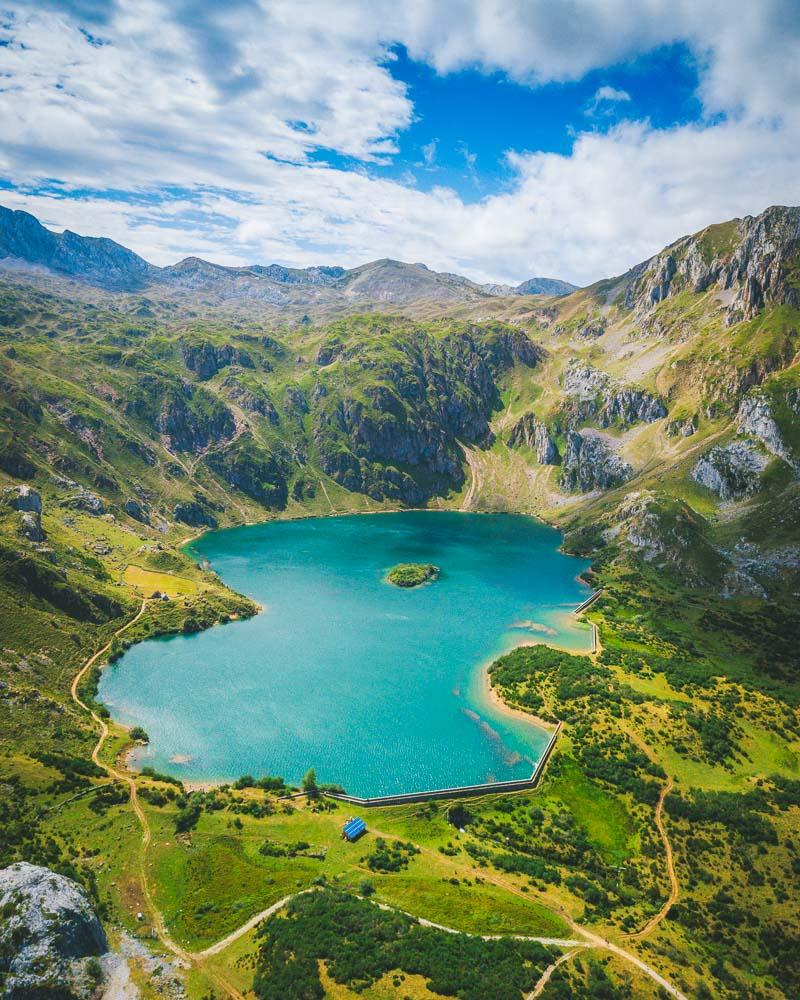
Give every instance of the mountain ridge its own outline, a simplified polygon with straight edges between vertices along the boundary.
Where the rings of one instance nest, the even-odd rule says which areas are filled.
[[[368,297],[374,300],[403,303],[426,295],[445,301],[467,300],[473,297],[511,295],[566,295],[578,287],[559,279],[533,277],[515,286],[477,283],[461,275],[434,271],[422,264],[382,258],[349,268],[327,265],[293,268],[277,264],[219,265],[194,255],[160,268],[110,238],[84,237],[65,229],[61,234],[45,228],[31,213],[0,207],[0,268],[4,259],[20,261],[114,292],[136,292],[167,285],[220,293],[224,298],[258,298],[277,306],[290,303],[289,288],[296,294],[302,289],[339,291],[348,299]],[[382,279],[388,287],[379,289]]]

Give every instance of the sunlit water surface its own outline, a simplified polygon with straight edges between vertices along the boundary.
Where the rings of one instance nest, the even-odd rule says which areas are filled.
[[[229,586],[265,606],[258,616],[195,634],[147,641],[132,648],[101,676],[100,695],[118,721],[145,727],[151,744],[137,753],[136,762],[193,781],[230,780],[245,773],[281,775],[295,784],[312,765],[320,781],[342,783],[350,793],[366,796],[527,777],[549,736],[545,731],[496,707],[487,697],[484,678],[485,663],[521,642],[541,639],[582,652],[590,648],[590,629],[569,614],[590,592],[577,578],[588,564],[558,552],[559,533],[526,516],[409,512],[273,523],[208,533],[189,548],[197,560],[207,560]],[[391,565],[407,561],[431,562],[442,568],[438,581],[410,590],[395,588],[383,580]]]

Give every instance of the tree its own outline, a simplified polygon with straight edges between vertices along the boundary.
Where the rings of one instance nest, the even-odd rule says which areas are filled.
[[[314,768],[310,768],[306,773],[302,781],[302,789],[309,797],[314,798],[318,797],[319,793],[319,789],[316,778],[316,774]]]

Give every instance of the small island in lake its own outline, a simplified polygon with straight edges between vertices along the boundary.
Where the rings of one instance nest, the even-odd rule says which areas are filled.
[[[388,582],[396,586],[406,588],[416,587],[436,579],[439,574],[439,568],[432,564],[405,563],[397,565],[390,570],[386,578]]]

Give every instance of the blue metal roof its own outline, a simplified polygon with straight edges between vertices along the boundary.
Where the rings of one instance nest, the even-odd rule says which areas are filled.
[[[354,818],[344,825],[343,832],[348,839],[354,839],[366,830],[366,823],[360,818]]]

